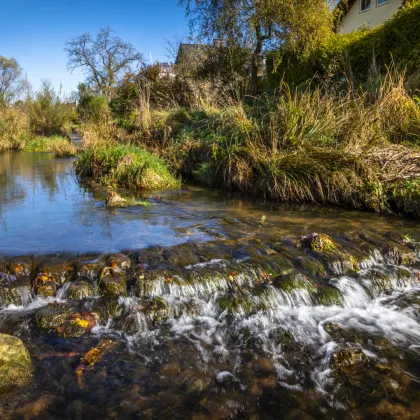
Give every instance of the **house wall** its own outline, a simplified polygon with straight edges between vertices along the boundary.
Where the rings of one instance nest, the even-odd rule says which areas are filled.
[[[371,27],[375,27],[391,17],[402,5],[402,0],[389,0],[387,4],[377,5],[377,0],[371,0],[371,7],[368,11],[360,12],[361,0],[357,0],[338,27],[338,32],[344,33],[348,33],[353,31],[364,25]]]

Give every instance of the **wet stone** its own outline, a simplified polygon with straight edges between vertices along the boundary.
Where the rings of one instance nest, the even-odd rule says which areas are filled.
[[[101,259],[95,259],[91,260],[86,260],[80,261],[77,265],[77,277],[88,277],[95,280],[98,279],[101,273],[105,266]]]
[[[196,253],[196,247],[192,244],[184,244],[179,246],[167,249],[163,252],[165,259],[171,264],[183,267],[196,264],[201,261],[200,257]]]
[[[21,306],[29,304],[32,299],[32,291],[29,279],[21,279],[13,282],[4,284],[0,281],[0,307],[11,305]]]
[[[124,271],[125,271],[129,270],[131,266],[131,262],[130,258],[123,254],[112,254],[107,256],[106,261],[107,265],[110,267],[114,268],[118,268]]]
[[[90,332],[91,329],[96,326],[98,321],[99,317],[96,313],[90,313],[84,312],[83,314],[75,313],[68,317],[56,330],[57,334],[64,338],[76,338],[80,337],[86,333]]]
[[[7,270],[9,274],[11,274],[17,278],[21,278],[24,277],[28,278],[31,276],[33,267],[33,262],[32,258],[28,257],[21,257],[10,260],[7,265]]]
[[[332,362],[333,367],[337,368],[341,370],[345,371],[354,366],[366,363],[368,359],[367,358],[361,349],[357,348],[346,348],[338,351],[333,355]]]
[[[313,276],[324,277],[327,275],[327,271],[322,263],[317,259],[310,256],[300,256],[294,260],[294,263],[299,270],[305,271],[308,275]]]
[[[127,287],[126,279],[122,271],[116,268],[116,269],[111,268],[107,267],[102,271],[99,282],[99,289],[101,294],[105,296],[112,297],[122,296],[126,295],[126,291]]]
[[[29,354],[22,341],[18,338],[0,333],[0,393],[9,392],[28,385],[33,381],[33,369],[31,360]]]
[[[39,273],[37,277],[35,278],[33,286],[34,292],[38,295],[46,297],[50,297],[55,296],[57,289],[57,284],[52,276],[45,273]]]
[[[94,296],[94,288],[90,281],[80,278],[77,280],[72,282],[69,286],[67,292],[67,298],[71,300],[80,300]]]
[[[316,289],[314,283],[310,278],[301,273],[295,272],[288,275],[277,276],[273,278],[273,286],[280,288],[283,292],[287,293],[291,293],[297,290],[302,289],[307,291],[311,294],[316,294]]]
[[[51,258],[44,261],[39,264],[38,269],[38,273],[45,273],[53,278],[53,279],[57,284],[62,285],[67,282],[71,281],[75,271],[75,268],[71,262],[61,260],[57,258]]]
[[[326,285],[318,285],[316,292],[315,298],[318,303],[324,306],[340,306],[342,301],[340,292],[332,286]]]
[[[38,310],[35,316],[36,325],[41,329],[51,331],[62,325],[71,313],[71,308],[67,306],[61,305],[49,305]]]

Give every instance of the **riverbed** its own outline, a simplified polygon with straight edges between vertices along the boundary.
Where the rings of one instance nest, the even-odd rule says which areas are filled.
[[[418,418],[420,387],[420,228],[418,220],[329,207],[273,204],[258,198],[185,184],[181,190],[137,192],[99,185],[90,180],[79,181],[73,172],[73,159],[58,160],[41,153],[8,152],[0,155],[0,332],[20,337],[28,348],[36,372],[32,385],[16,392],[0,395],[0,418],[81,419],[128,418],[233,419]],[[109,209],[104,202],[110,191],[147,200],[152,205]]]

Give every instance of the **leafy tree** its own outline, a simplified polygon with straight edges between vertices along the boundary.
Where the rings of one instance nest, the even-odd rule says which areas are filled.
[[[247,47],[252,49],[250,68],[251,67],[250,93],[254,95],[257,91],[258,77],[258,70],[261,65],[261,54],[264,48],[275,48],[282,44],[287,43],[302,54],[308,54],[323,39],[331,34],[332,23],[331,0],[180,0],[180,4],[186,6],[187,14],[191,18],[190,22],[193,31],[197,31],[200,38],[204,40],[222,39],[230,45],[237,43],[243,48]]]
[[[9,106],[12,102],[19,98],[26,86],[25,82],[22,78],[22,69],[18,63],[14,58],[7,58],[0,55],[0,107],[5,107]]]
[[[88,76],[87,83],[92,85],[103,95],[110,101],[112,98],[113,89],[125,71],[129,71],[133,65],[137,65],[142,61],[142,57],[130,43],[123,42],[119,37],[113,35],[113,31],[109,28],[102,28],[93,40],[90,34],[86,33],[67,42],[65,49],[68,59],[68,69],[72,71],[79,67]]]

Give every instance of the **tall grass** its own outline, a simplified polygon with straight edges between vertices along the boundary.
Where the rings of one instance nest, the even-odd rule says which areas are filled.
[[[24,150],[30,152],[46,152],[53,153],[55,157],[61,158],[65,158],[75,156],[77,152],[77,148],[69,139],[59,136],[54,136],[50,137],[39,137],[30,139],[25,146]]]
[[[130,188],[152,189],[165,188],[175,188],[179,186],[179,181],[175,177],[168,169],[164,162],[156,156],[148,152],[142,148],[128,145],[119,145],[117,146],[111,146],[93,147],[83,150],[75,164],[76,173],[81,177],[92,177],[101,184],[119,186]]]

